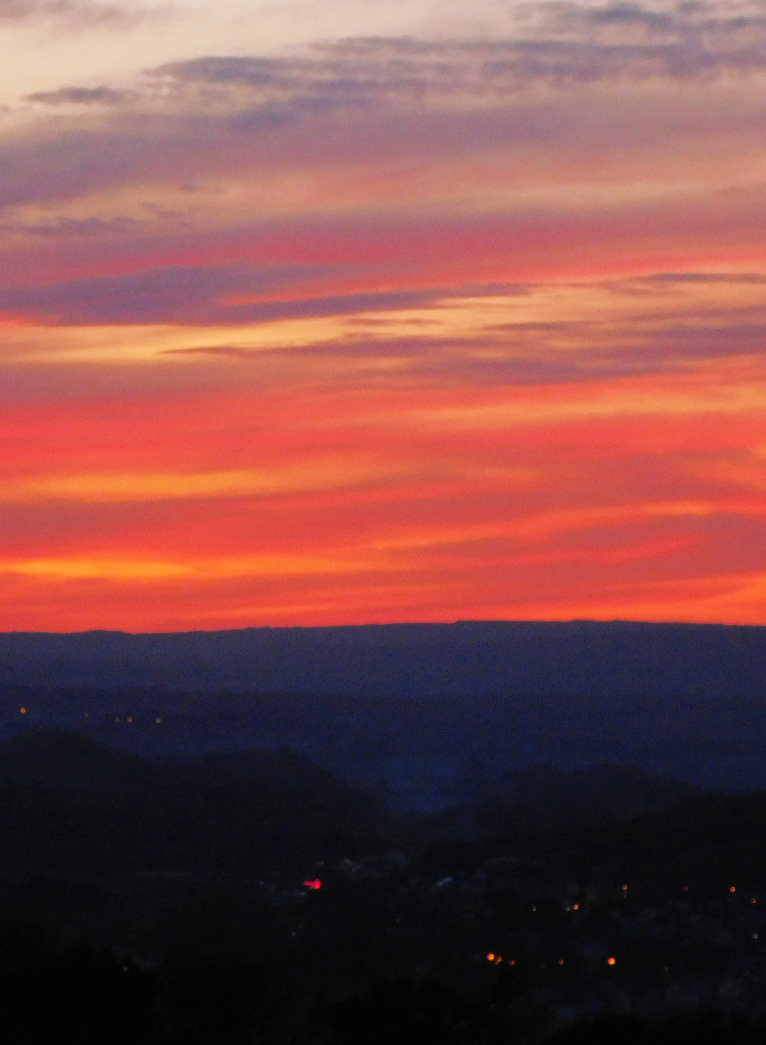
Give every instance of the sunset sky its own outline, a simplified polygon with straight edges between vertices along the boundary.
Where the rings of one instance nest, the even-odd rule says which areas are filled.
[[[0,631],[105,628],[144,631],[459,619],[641,619],[766,624],[766,2],[527,0],[276,0],[0,0]]]

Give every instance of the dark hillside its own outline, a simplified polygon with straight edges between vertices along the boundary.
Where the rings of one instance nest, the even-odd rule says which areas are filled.
[[[110,871],[224,871],[254,877],[277,872],[299,876],[328,854],[342,856],[370,843],[375,829],[365,800],[295,752],[260,752],[247,755],[220,755],[182,763],[151,763],[121,752],[109,751],[83,738],[45,732],[17,738],[0,747],[0,871],[22,870],[28,873],[85,875]]]

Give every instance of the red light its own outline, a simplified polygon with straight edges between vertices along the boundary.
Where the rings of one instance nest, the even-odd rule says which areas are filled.
[[[307,880],[302,883],[304,888],[309,890],[316,891],[322,888],[322,884],[321,880],[317,879]]]

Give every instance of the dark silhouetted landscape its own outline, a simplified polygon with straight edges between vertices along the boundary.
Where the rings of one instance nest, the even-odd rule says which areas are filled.
[[[448,1043],[648,1041],[761,1041],[766,1020],[766,765],[762,750],[766,711],[766,628],[614,624],[469,623],[152,635],[95,632],[75,635],[5,634],[0,639],[3,680],[0,709],[0,955],[6,984],[33,979],[43,1000],[32,1021],[16,990],[10,991],[9,1042],[41,1041],[49,1014],[57,1010],[80,1043],[110,1041],[164,1045],[269,1042],[326,1043],[387,1042],[396,1036]]]

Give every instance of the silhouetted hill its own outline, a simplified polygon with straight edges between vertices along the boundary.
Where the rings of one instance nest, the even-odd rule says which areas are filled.
[[[0,746],[0,785],[8,784],[70,790],[108,793],[121,789],[139,789],[146,786],[148,777],[154,776],[156,770],[139,757],[128,753],[107,749],[80,734],[61,733],[53,730],[40,730],[12,738]]]
[[[766,879],[766,792],[744,795],[697,795],[678,806],[640,817],[612,831],[601,840],[600,850],[590,852],[590,859],[600,859],[604,864],[624,867],[640,874],[677,883],[690,880],[717,888],[731,886],[741,889],[759,887]]]
[[[470,622],[318,628],[257,628],[234,631],[136,635],[101,631],[72,634],[13,633],[0,635],[0,684],[115,687],[150,686],[198,690],[319,692],[385,696],[474,695],[510,692],[634,696],[657,694],[697,697],[766,693],[766,628],[710,625],[575,621],[571,622]]]
[[[44,731],[17,738],[0,747],[0,874],[16,869],[49,874],[85,874],[112,870],[153,871],[224,871],[250,876],[276,871],[300,874],[321,858],[366,849],[374,835],[374,818],[370,815],[369,800],[346,788],[329,773],[295,752],[261,752],[207,757],[198,761],[154,763],[103,748],[86,739]]]
[[[679,806],[687,802],[694,793],[689,784],[645,773],[637,766],[600,765],[563,771],[551,766],[540,766],[503,774],[486,799],[477,808],[477,821],[483,832],[491,837],[503,833],[554,831],[563,835],[581,834],[589,826],[630,820]]]

